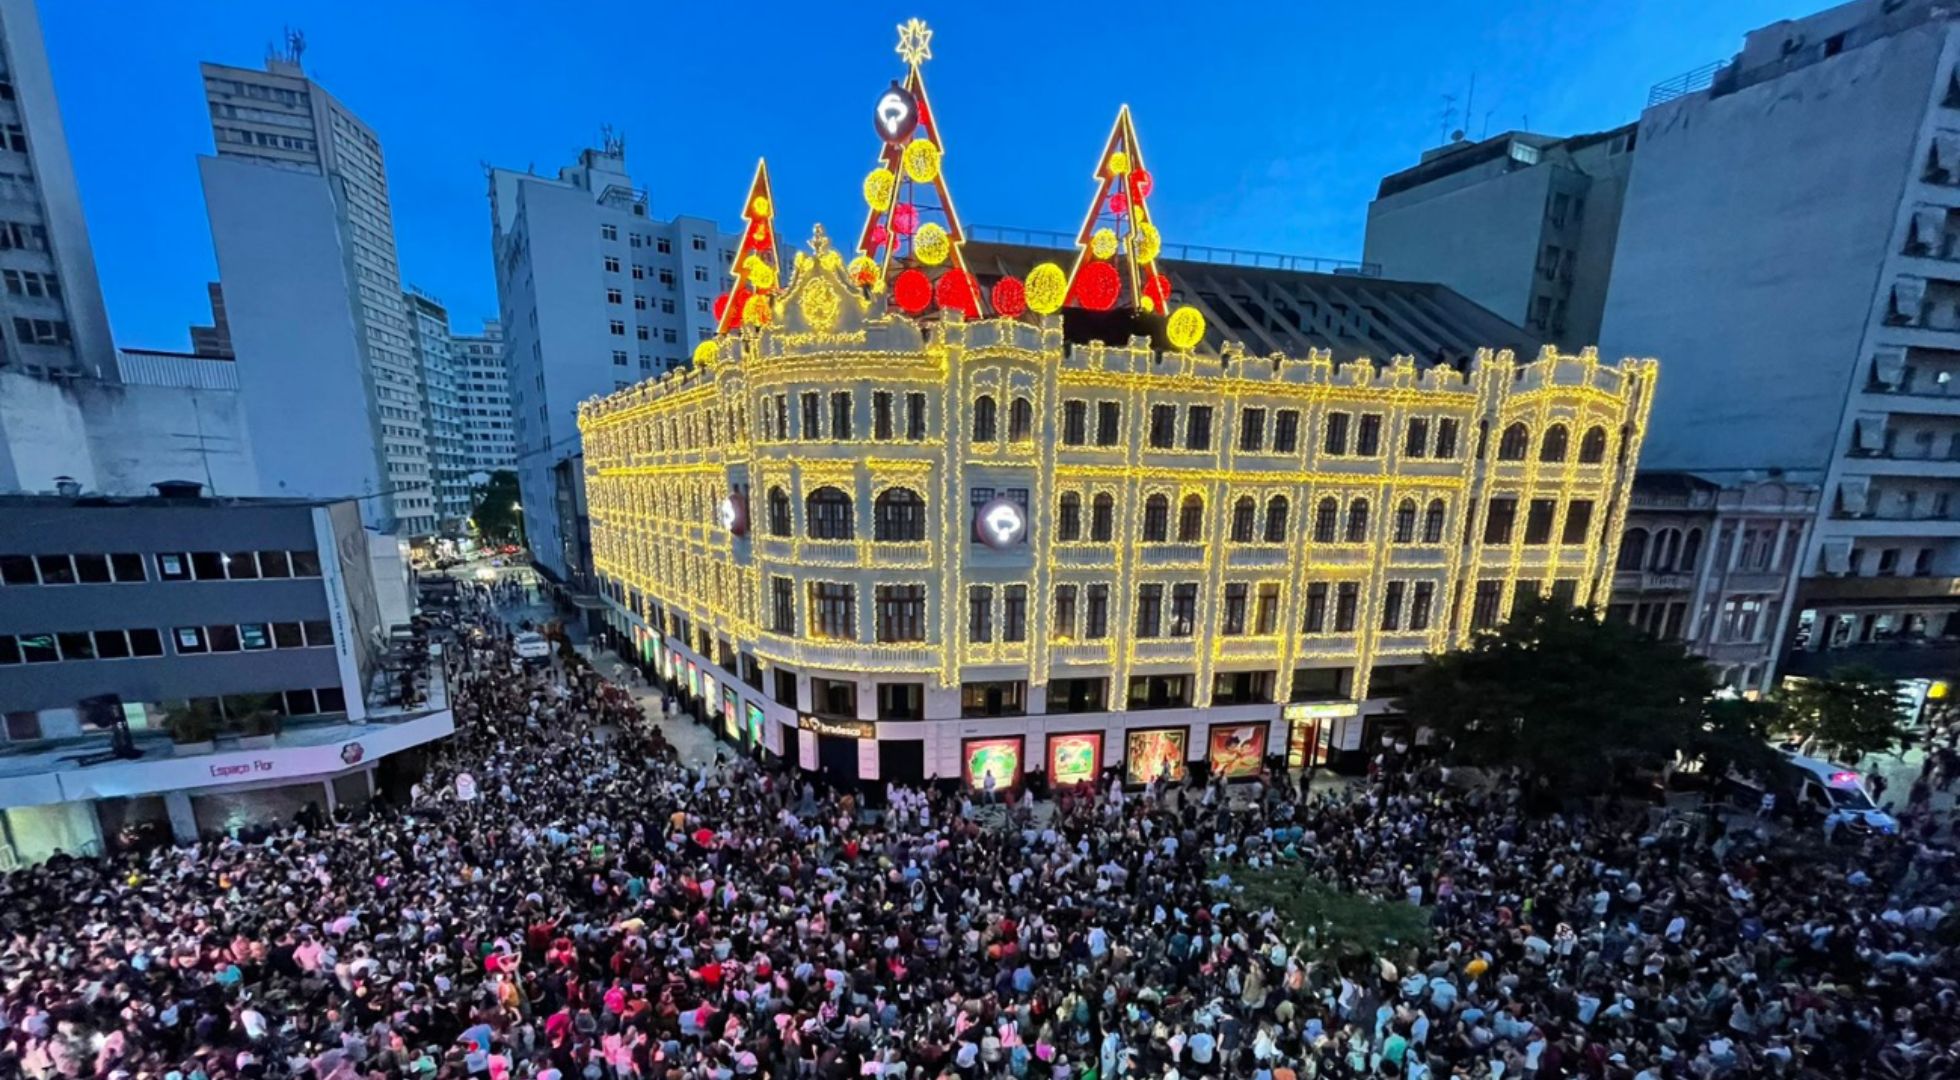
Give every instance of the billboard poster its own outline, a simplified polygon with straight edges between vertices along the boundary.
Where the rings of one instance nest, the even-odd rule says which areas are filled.
[[[984,790],[984,777],[991,774],[994,778],[995,790],[1003,792],[1018,786],[1021,780],[1023,741],[1020,736],[971,738],[963,741],[962,755],[964,780],[971,790]]]
[[[699,697],[701,680],[698,666],[689,659],[686,663],[687,671],[687,689],[692,696]]]
[[[1213,725],[1208,731],[1208,758],[1212,775],[1230,780],[1254,777],[1261,771],[1269,726],[1264,722]]]
[[[1131,730],[1127,735],[1125,764],[1127,782],[1140,785],[1162,777],[1174,782],[1182,782],[1186,776],[1186,754],[1189,729],[1182,727]]]
[[[757,705],[753,703],[746,703],[748,734],[752,745],[759,747],[764,746],[765,728],[765,716],[763,710]]]
[[[1046,768],[1050,784],[1057,787],[1094,782],[1099,774],[1103,764],[1103,734],[1098,732],[1049,735]]]
[[[722,705],[724,729],[729,738],[739,743],[743,741],[743,727],[740,716],[737,695],[733,689],[724,687],[722,691]]]

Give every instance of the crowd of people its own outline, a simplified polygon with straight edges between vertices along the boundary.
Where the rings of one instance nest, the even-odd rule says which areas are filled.
[[[1506,787],[1457,790],[1430,767],[1392,761],[1369,780],[1327,791],[1279,774],[1236,787],[1097,788],[999,812],[952,791],[878,791],[876,811],[799,773],[727,753],[707,767],[686,766],[633,697],[574,658],[529,668],[514,660],[507,629],[479,602],[473,643],[449,652],[458,733],[435,753],[411,798],[265,836],[49,862],[0,877],[0,1076],[113,1080],[527,1080],[1030,1077],[1058,1080],[1351,1077],[1466,1078],[1952,1077],[1960,1073],[1960,988],[1950,945],[1952,866],[1936,839],[1871,837],[1825,861],[1738,830],[1715,840],[1608,801],[1532,816]],[[1240,879],[1280,871],[1426,912],[1427,932],[1363,952],[1340,951],[1243,898]]]

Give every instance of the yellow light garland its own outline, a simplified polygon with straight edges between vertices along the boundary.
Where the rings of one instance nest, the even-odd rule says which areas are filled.
[[[896,179],[890,171],[881,168],[872,170],[866,177],[863,184],[863,195],[870,208],[881,212],[890,208],[896,188]]]
[[[1173,346],[1187,352],[1203,338],[1205,331],[1205,318],[1195,307],[1185,306],[1172,312],[1166,325],[1166,334]]]
[[[1060,267],[1052,263],[1042,263],[1031,270],[1024,281],[1024,293],[1028,307],[1039,314],[1046,315],[1058,311],[1064,301],[1067,288],[1067,277]]]
[[[1108,259],[1117,252],[1118,243],[1116,235],[1112,228],[1105,227],[1095,230],[1091,237],[1090,248],[1095,257],[1101,259]]]
[[[937,266],[945,262],[951,252],[951,242],[944,228],[933,222],[929,222],[919,227],[913,238],[913,252],[920,262],[928,266]]]
[[[903,166],[908,177],[916,183],[931,183],[938,177],[940,169],[940,152],[938,147],[928,140],[920,138],[907,145],[902,158]]]

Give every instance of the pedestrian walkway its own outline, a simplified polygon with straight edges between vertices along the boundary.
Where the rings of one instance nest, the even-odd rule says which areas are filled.
[[[634,669],[608,650],[589,643],[577,646],[578,651],[608,680],[626,688],[664,736],[675,748],[682,761],[691,767],[702,768],[714,764],[718,752],[726,749],[726,745],[705,725],[684,714],[669,717],[663,712],[665,695],[658,689],[645,684]]]

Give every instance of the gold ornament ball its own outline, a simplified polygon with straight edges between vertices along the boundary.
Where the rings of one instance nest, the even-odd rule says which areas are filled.
[[[1137,231],[1134,246],[1137,259],[1144,263],[1153,262],[1160,253],[1162,244],[1160,232],[1152,224],[1145,222],[1140,225]]]
[[[944,228],[937,224],[929,222],[919,227],[913,238],[913,253],[923,263],[929,266],[937,266],[945,262],[951,251],[950,239]]]
[[[777,283],[777,272],[775,268],[760,257],[751,255],[745,264],[746,279],[752,288],[759,290],[773,289]]]
[[[768,197],[757,195],[751,203],[751,212],[753,217],[767,217],[771,210],[771,204]]]
[[[1097,229],[1093,232],[1090,243],[1090,251],[1096,258],[1107,259],[1114,255],[1119,244],[1113,229],[1105,227]]]
[[[930,183],[938,177],[940,169],[940,152],[938,147],[929,141],[921,139],[908,144],[903,154],[903,165],[906,173],[915,183]]]
[[[1140,303],[1140,307],[1145,313],[1154,312],[1156,308],[1156,304],[1153,298],[1146,295],[1141,298]]]
[[[883,169],[874,169],[866,177],[863,184],[863,194],[868,205],[874,210],[883,211],[889,208],[896,188],[896,179],[890,171]]]
[[[1128,173],[1130,166],[1130,161],[1126,152],[1118,151],[1110,155],[1108,162],[1109,171],[1114,175],[1123,175]]]
[[[706,367],[712,365],[718,358],[719,346],[716,340],[711,339],[700,342],[694,350],[692,355],[695,364],[700,367]]]
[[[1194,307],[1182,307],[1171,313],[1166,326],[1166,334],[1173,346],[1182,351],[1188,351],[1203,338],[1206,326],[1204,316]]]
[[[1035,267],[1027,276],[1024,282],[1024,293],[1027,306],[1039,314],[1046,315],[1057,311],[1064,301],[1067,289],[1067,276],[1057,264],[1044,263]]]
[[[826,270],[835,272],[843,266],[843,260],[841,254],[834,249],[826,249],[821,256],[819,261],[821,266]]]
[[[769,322],[771,313],[768,299],[760,295],[750,296],[744,305],[742,316],[744,325],[754,327],[760,327],[765,325]]]

